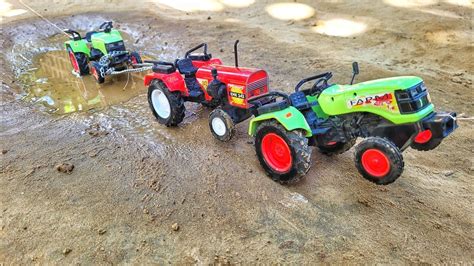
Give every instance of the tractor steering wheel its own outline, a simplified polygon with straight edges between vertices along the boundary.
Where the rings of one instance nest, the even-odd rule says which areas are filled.
[[[323,90],[328,87],[328,78],[326,77],[321,77],[323,78],[318,79],[314,84],[309,91],[309,94],[312,96],[319,93]]]
[[[103,23],[102,23],[99,28],[99,30],[106,32],[111,32],[109,31],[113,28],[112,21],[107,21]]]

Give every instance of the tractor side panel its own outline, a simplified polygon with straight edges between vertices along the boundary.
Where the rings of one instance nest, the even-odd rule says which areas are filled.
[[[249,135],[255,136],[257,127],[260,123],[264,121],[273,119],[278,121],[286,130],[291,131],[298,129],[302,129],[306,132],[306,137],[311,137],[312,133],[311,129],[306,120],[303,114],[294,107],[291,106],[287,108],[279,111],[263,114],[254,118],[250,121],[249,128]]]
[[[86,54],[89,58],[90,56],[90,51],[87,45],[87,41],[85,40],[79,40],[77,41],[71,40],[65,42],[65,48],[70,47],[74,53],[76,53],[80,52]]]
[[[146,75],[144,79],[144,82],[145,86],[149,86],[153,80],[158,80],[162,81],[171,92],[177,91],[181,92],[183,96],[187,96],[188,94],[187,89],[186,89],[184,80],[181,75],[177,72],[174,72],[176,73],[168,74],[154,73]]]

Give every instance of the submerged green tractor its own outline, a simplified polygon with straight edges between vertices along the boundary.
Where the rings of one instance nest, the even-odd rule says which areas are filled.
[[[104,82],[107,75],[112,75],[124,73],[131,67],[133,72],[137,72],[148,69],[142,63],[140,55],[136,52],[130,52],[125,49],[124,41],[119,31],[114,29],[111,21],[107,21],[100,25],[99,30],[87,32],[84,38],[76,31],[69,29],[63,30],[71,37],[64,44],[69,56],[75,74],[81,76],[91,73],[99,84]]]
[[[377,184],[385,185],[394,182],[402,173],[404,166],[402,151],[409,147],[423,151],[427,151],[436,148],[442,140],[457,128],[456,113],[436,113],[423,79],[418,77],[408,76],[381,79],[353,84],[354,78],[360,72],[356,61],[353,65],[353,75],[350,85],[328,84],[333,73],[329,72],[304,79],[298,83],[293,94],[288,95],[276,92],[270,92],[278,100],[257,108],[257,115],[250,121],[249,134],[255,137],[255,146],[257,155],[262,166],[275,181],[286,184],[296,182],[307,173],[311,164],[311,146],[317,146],[322,154],[331,155],[344,153],[354,146],[358,137],[364,138],[355,148],[355,166],[363,177]],[[251,103],[270,94],[265,94],[248,99]],[[315,81],[310,88],[302,90],[303,85],[311,81]]]

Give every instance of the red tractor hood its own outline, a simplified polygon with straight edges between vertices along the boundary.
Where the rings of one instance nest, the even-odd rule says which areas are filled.
[[[230,66],[216,65],[210,64],[212,65],[203,66],[199,68],[196,74],[196,78],[212,80],[211,70],[215,68],[218,73],[218,79],[223,82],[227,84],[231,84],[247,86],[250,83],[260,80],[265,79],[265,82],[267,82],[267,73],[263,70],[258,69]]]

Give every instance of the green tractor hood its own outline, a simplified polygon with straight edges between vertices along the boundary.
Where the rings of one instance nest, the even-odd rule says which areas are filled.
[[[414,76],[403,76],[373,80],[352,85],[333,85],[324,90],[319,96],[318,101],[324,113],[332,116],[356,112],[367,112],[376,114],[396,124],[411,123],[419,120],[433,111],[433,104],[415,113],[409,114],[401,114],[398,105],[395,95],[395,91],[400,90],[407,90],[423,82],[421,78]]]
[[[106,44],[113,43],[120,41],[124,41],[119,31],[114,29],[113,29],[109,32],[99,32],[92,35],[91,39],[92,47],[101,51],[104,55],[107,54],[106,45]]]

